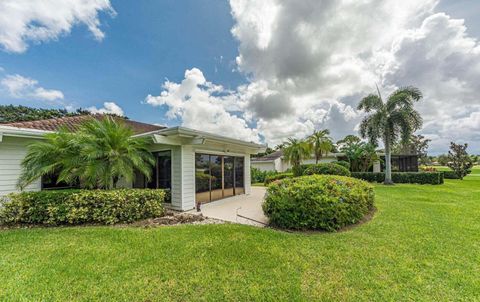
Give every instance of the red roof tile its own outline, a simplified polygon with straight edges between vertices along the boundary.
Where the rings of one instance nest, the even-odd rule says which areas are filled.
[[[61,127],[65,127],[71,131],[75,131],[78,130],[79,126],[88,120],[93,118],[101,120],[106,116],[98,114],[96,115],[84,115],[78,116],[57,118],[41,120],[20,122],[1,124],[0,125],[21,128],[33,129],[49,131],[58,131]],[[139,134],[158,130],[165,129],[165,127],[149,124],[134,121],[117,117],[113,117],[118,121],[124,122],[127,126],[131,127],[135,134]]]

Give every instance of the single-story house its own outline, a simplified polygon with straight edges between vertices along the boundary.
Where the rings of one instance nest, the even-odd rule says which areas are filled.
[[[132,183],[123,183],[122,187],[147,188],[162,188],[171,190],[171,208],[182,211],[194,209],[198,203],[203,203],[241,194],[249,194],[251,190],[250,169],[250,155],[264,151],[266,146],[214,134],[181,127],[174,127],[170,128],[117,118],[132,128],[136,136],[147,137],[151,140],[151,150],[156,158],[156,164],[153,170],[151,181],[147,181],[140,173]],[[103,115],[85,115],[83,116],[67,117],[35,121],[0,124],[0,196],[19,191],[17,185],[19,176],[21,172],[21,163],[26,154],[28,145],[35,141],[43,139],[44,134],[58,131],[62,126],[74,131],[87,120],[93,118],[102,119]],[[45,179],[40,179],[26,188],[26,190],[35,191],[54,188],[57,184]]]
[[[291,165],[284,159],[282,150],[278,150],[270,154],[260,157],[251,159],[251,166],[260,170],[261,171],[269,171],[284,172],[291,168]],[[418,172],[418,155],[410,155],[392,155],[392,170],[400,172]],[[319,163],[328,163],[342,160],[347,161],[344,153],[330,153],[323,156],[319,161]],[[372,172],[379,172],[384,171],[385,154],[379,152],[379,156],[381,160],[374,163],[371,169]],[[317,162],[312,154],[312,157],[302,161],[302,164],[314,164]]]

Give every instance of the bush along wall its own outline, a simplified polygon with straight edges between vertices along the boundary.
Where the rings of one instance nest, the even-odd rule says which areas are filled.
[[[334,231],[351,224],[359,222],[374,207],[374,193],[373,186],[361,180],[341,176],[319,175],[313,175],[296,178],[285,179],[280,182],[274,183],[269,186],[263,208],[265,214],[269,219],[270,225],[284,229],[307,230],[317,230]]]
[[[117,190],[72,190],[28,192],[10,194],[2,200],[0,207],[0,224],[9,225],[75,225],[91,223],[96,224],[104,224],[127,223],[139,220],[163,216],[164,212],[163,202],[165,201],[166,192],[162,190],[138,189],[119,189]]]
[[[438,185],[444,183],[444,174],[440,172],[392,172],[392,179],[394,183],[402,183],[421,184],[425,184]],[[364,180],[369,182],[373,182],[382,183],[385,179],[385,173],[381,172],[352,172],[352,177]]]

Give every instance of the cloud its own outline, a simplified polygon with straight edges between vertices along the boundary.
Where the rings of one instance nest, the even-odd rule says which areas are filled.
[[[235,114],[242,102],[234,92],[225,90],[222,86],[216,85],[206,80],[202,72],[196,68],[186,71],[184,80],[180,83],[174,83],[167,80],[163,85],[163,91],[157,96],[148,95],[145,100],[146,103],[155,106],[164,106],[168,108],[167,117],[171,119],[180,118],[183,126],[199,130],[207,131],[248,141],[259,142],[259,137],[257,131],[249,127],[247,121],[242,117]]]
[[[94,106],[85,109],[95,114],[114,114],[120,116],[124,116],[124,112],[122,108],[115,103],[113,102],[104,102],[103,104],[104,108],[97,108]]]
[[[439,0],[403,0],[370,0],[364,1],[342,0],[299,0],[230,0],[231,13],[235,23],[231,31],[238,43],[237,69],[246,76],[248,83],[230,91],[207,81],[199,69],[188,70],[182,83],[166,82],[160,96],[147,96],[146,103],[157,106],[167,106],[168,116],[191,126],[241,138],[259,136],[272,146],[290,137],[305,137],[315,129],[329,128],[334,138],[339,139],[348,134],[355,134],[362,116],[355,108],[363,96],[375,92],[375,84],[379,84],[384,95],[405,84],[419,87],[424,94],[424,99],[417,107],[425,118],[425,126],[420,132],[435,140],[430,151],[435,153],[446,151],[449,140],[465,140],[471,142],[472,148],[480,152],[480,143],[476,143],[479,131],[478,118],[480,110],[478,92],[480,88],[480,47],[478,41],[470,35],[463,21],[437,11]]]
[[[8,75],[1,79],[0,84],[2,88],[6,90],[11,97],[21,99],[29,99],[40,100],[53,101],[62,100],[64,97],[63,93],[59,90],[47,89],[40,87],[38,81],[30,78],[16,74],[14,75]]]
[[[0,2],[0,43],[5,51],[11,52],[21,53],[27,50],[29,42],[39,43],[57,39],[61,36],[69,34],[73,26],[81,24],[85,25],[96,40],[102,40],[105,35],[100,28],[99,12],[104,12],[114,16],[115,12],[109,0],[50,0],[46,1],[38,0],[4,0]]]

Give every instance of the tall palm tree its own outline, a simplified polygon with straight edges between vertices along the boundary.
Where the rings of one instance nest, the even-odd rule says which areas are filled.
[[[57,181],[72,184],[79,182],[82,187],[110,189],[116,187],[119,180],[123,178],[127,181],[133,180],[135,170],[140,171],[149,180],[151,176],[151,167],[156,161],[147,148],[149,142],[144,138],[132,137],[133,131],[122,123],[111,117],[107,116],[99,120],[93,119],[83,124],[75,134],[63,129],[56,133],[47,135],[45,141],[36,142],[29,146],[27,155],[22,164],[22,172],[18,187],[23,188],[40,177],[58,174]]]
[[[406,142],[414,132],[420,128],[423,122],[421,116],[414,108],[414,103],[422,99],[422,92],[417,88],[409,86],[397,90],[391,94],[385,102],[384,102],[377,86],[378,95],[372,94],[362,99],[358,106],[358,110],[364,110],[368,115],[362,121],[360,125],[360,133],[363,138],[368,138],[371,144],[377,145],[379,139],[383,140],[385,148],[385,161],[386,167],[385,180],[385,184],[393,184],[391,176],[391,148],[394,143],[400,139],[402,142]]]
[[[283,151],[283,155],[286,161],[292,165],[292,169],[295,176],[300,176],[300,167],[302,160],[309,158],[311,155],[311,145],[307,142],[305,140],[301,140],[293,138],[288,138],[288,141],[284,145],[282,149]]]
[[[318,165],[318,161],[322,158],[323,154],[327,155],[333,148],[333,145],[332,140],[329,136],[331,132],[327,129],[324,130],[315,130],[313,133],[307,140],[310,143],[314,153],[316,162]]]

